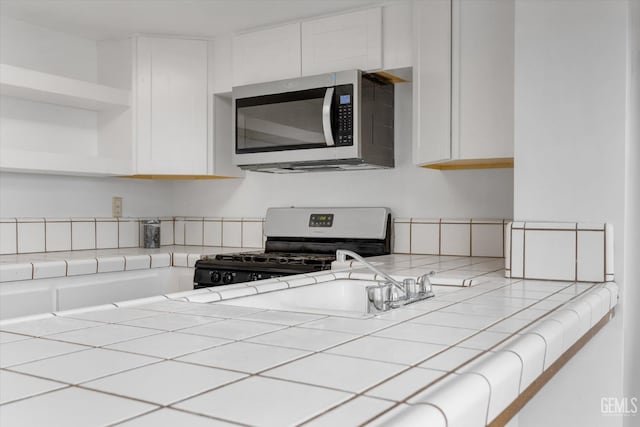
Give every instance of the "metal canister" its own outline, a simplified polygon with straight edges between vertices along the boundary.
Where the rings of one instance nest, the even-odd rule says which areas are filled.
[[[143,242],[144,248],[160,248],[160,221],[156,219],[152,219],[150,220],[143,220]]]

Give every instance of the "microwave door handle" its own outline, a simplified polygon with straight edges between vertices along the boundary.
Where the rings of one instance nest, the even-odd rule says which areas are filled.
[[[331,87],[326,90],[323,103],[322,113],[323,131],[327,146],[334,146],[335,144],[333,137],[332,127],[331,120],[331,108],[333,100],[334,89],[335,88]]]

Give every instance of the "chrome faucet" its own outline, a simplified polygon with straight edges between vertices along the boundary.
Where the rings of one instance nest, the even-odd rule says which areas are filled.
[[[361,256],[356,253],[352,251],[346,250],[336,250],[336,261],[341,262],[345,262],[347,256],[355,259],[363,264],[363,265],[376,274],[382,277],[389,282],[401,292],[405,292],[403,284],[394,279],[387,274],[379,270],[371,264],[364,260]]]
[[[385,279],[384,284],[378,283],[378,285],[367,287],[368,313],[385,311],[435,296],[433,292],[429,277],[435,273],[434,271],[420,276],[416,279],[411,278],[407,278],[400,282],[396,280],[386,273],[382,272],[355,252],[347,250],[336,250],[336,261],[341,262],[345,262],[348,256],[360,262],[368,269],[377,275]]]

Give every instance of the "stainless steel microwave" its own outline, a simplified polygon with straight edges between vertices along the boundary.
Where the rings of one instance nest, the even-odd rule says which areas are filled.
[[[244,169],[278,173],[314,171],[389,168],[394,166],[394,88],[393,84],[373,74],[366,74],[359,70],[346,71],[237,87],[233,87],[233,116],[234,164]]]

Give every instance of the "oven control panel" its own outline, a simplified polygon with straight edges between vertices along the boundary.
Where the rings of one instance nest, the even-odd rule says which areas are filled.
[[[333,222],[334,216],[333,214],[317,214],[311,213],[309,220],[309,227],[323,227],[328,228],[333,226]]]

